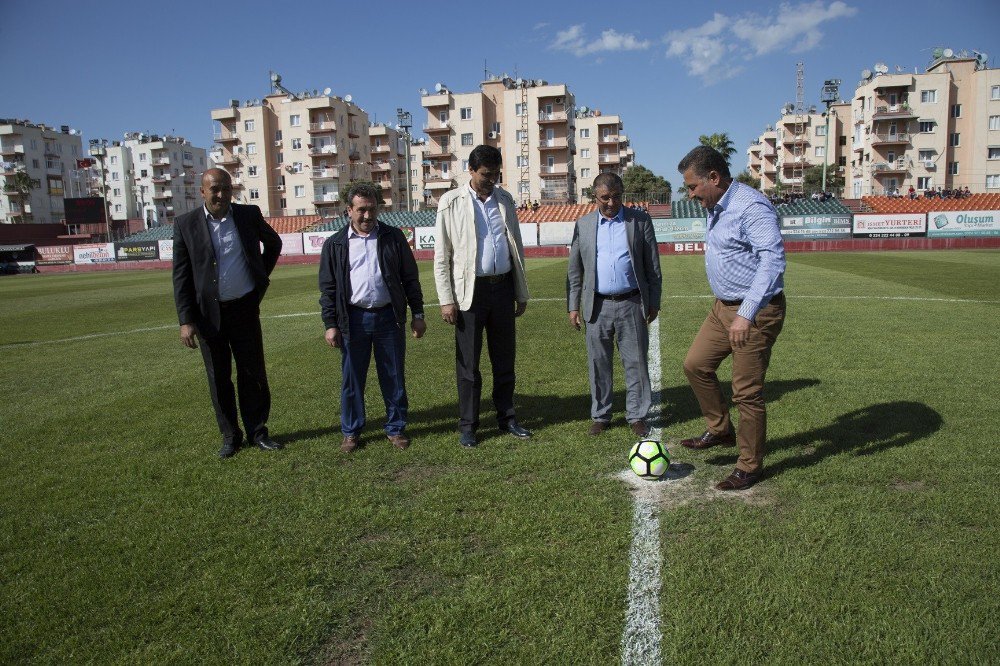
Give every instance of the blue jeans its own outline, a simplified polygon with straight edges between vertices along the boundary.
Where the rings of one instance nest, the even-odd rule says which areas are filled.
[[[408,403],[405,386],[404,360],[405,356],[405,331],[397,322],[392,306],[373,311],[369,311],[349,306],[349,331],[343,331],[342,362],[341,425],[344,435],[360,435],[366,423],[365,404],[365,388],[373,347],[377,374],[387,414],[385,429],[387,435],[401,434],[406,426]]]

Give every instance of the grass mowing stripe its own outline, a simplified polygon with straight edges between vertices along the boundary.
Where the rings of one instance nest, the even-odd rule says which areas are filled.
[[[660,541],[660,524],[657,505],[642,494],[635,494],[632,532],[633,538],[630,554],[626,623],[622,638],[621,661],[622,665],[658,664],[662,663],[660,646],[661,640],[659,597],[662,577],[662,559]],[[649,327],[649,371],[652,394],[651,422],[657,424],[650,432],[650,437],[659,440],[661,432],[660,421],[662,414],[662,376],[659,332],[661,318],[658,317],[654,326]]]

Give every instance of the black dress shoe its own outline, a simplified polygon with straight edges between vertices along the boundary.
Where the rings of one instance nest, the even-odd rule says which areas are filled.
[[[267,451],[271,451],[283,449],[284,445],[274,440],[267,436],[257,439],[256,445],[262,450]]]
[[[509,421],[508,423],[500,428],[502,432],[508,433],[519,439],[528,439],[532,437],[532,432],[522,427],[515,421]]]
[[[478,443],[474,433],[470,431],[468,432],[460,432],[460,445],[465,448],[476,448]]]
[[[232,442],[224,442],[217,455],[222,459],[230,458],[237,453],[242,444],[241,440]]]
[[[680,443],[687,448],[699,450],[709,448],[715,446],[734,446],[736,442],[735,434],[731,431],[729,433],[718,435],[714,434],[706,430],[703,434],[695,438],[683,439]]]
[[[755,472],[749,472],[736,468],[727,478],[720,482],[715,486],[717,490],[725,491],[740,490],[744,490],[749,488],[756,484],[762,477],[763,472],[760,468]]]

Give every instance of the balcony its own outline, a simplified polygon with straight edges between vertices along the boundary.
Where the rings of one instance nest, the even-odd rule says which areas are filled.
[[[431,173],[425,177],[425,187],[428,189],[442,189],[447,190],[452,188],[453,181],[448,174],[440,173]]]
[[[220,109],[215,109],[211,111],[211,116],[212,120],[220,121],[225,120],[235,120],[237,113],[237,106],[231,106]]]
[[[569,194],[567,190],[557,189],[547,189],[543,188],[540,192],[540,201],[546,203],[569,203]]]
[[[423,131],[429,135],[434,134],[451,133],[452,128],[449,122],[441,122],[423,126]]]
[[[18,155],[16,154],[24,155],[25,152],[23,144],[0,144],[0,154],[5,156],[10,155]]]
[[[566,176],[569,172],[568,165],[564,164],[560,164],[558,165],[542,165],[540,173],[542,177],[553,176]]]
[[[216,166],[222,167],[233,166],[239,164],[239,158],[235,155],[224,155],[219,157],[214,160]]]
[[[371,167],[371,171],[373,174],[376,173],[386,172],[390,171],[390,164],[387,162],[380,162],[373,162]]]
[[[193,158],[183,158],[182,163],[183,167],[193,167],[194,163]]]
[[[902,132],[904,133],[886,134],[877,134],[871,135],[871,141],[872,145],[901,144],[906,144],[910,143],[910,137],[909,133]]]
[[[238,135],[234,133],[219,133],[214,135],[213,140],[216,143],[221,144],[234,143],[239,141]]]
[[[598,159],[598,166],[611,165],[616,165],[620,163],[620,156],[617,154],[599,154]]]
[[[309,123],[308,133],[313,134],[336,132],[336,123],[332,120],[326,120],[324,121]]]
[[[804,134],[786,134],[782,142],[784,145],[793,144],[810,145],[810,141],[807,134],[803,133]]]
[[[347,132],[349,138],[359,138],[360,136],[359,131],[356,126],[349,126]]]
[[[165,199],[171,199],[173,195],[171,190],[168,189],[164,190],[154,191],[152,197],[154,200]]]
[[[55,160],[46,160],[46,174],[61,174],[63,170],[63,165],[61,161]]]
[[[453,98],[449,92],[442,92],[444,93],[439,93],[424,95],[421,98],[421,107],[428,108],[444,106],[450,106]]]
[[[338,167],[329,167],[325,168],[312,168],[312,178],[316,180],[331,179],[339,179],[340,175]]]
[[[892,173],[904,173],[909,170],[905,159],[899,159],[894,162],[882,162],[872,164],[872,170],[877,176],[880,175]]]
[[[339,200],[339,192],[328,193],[314,192],[313,199],[314,206],[324,206],[336,204]]]
[[[898,119],[917,118],[918,116],[909,105],[904,104],[877,106],[871,120],[890,119]]]
[[[598,145],[614,144],[619,144],[619,139],[618,135],[605,135],[598,138]]]
[[[6,162],[0,163],[0,167],[3,167],[0,171],[3,175],[14,175],[19,171],[24,170],[24,164],[20,162],[15,161],[11,162]]]
[[[155,176],[151,179],[152,183],[157,184],[162,184],[167,183],[171,181],[172,176],[168,173],[169,174],[164,174]]]
[[[381,145],[377,146],[373,146],[371,149],[371,154],[381,154],[383,153],[388,154],[390,151],[390,147],[387,145]]]
[[[337,154],[337,147],[333,144],[329,144],[327,145],[319,146],[310,148],[308,152],[311,157],[333,156]]]
[[[539,124],[543,124],[564,122],[568,119],[567,112],[554,112],[550,113],[540,112],[538,116],[538,120]]]
[[[775,146],[770,144],[762,144],[762,148],[761,153],[762,156],[776,156],[777,151]]]
[[[234,190],[239,189],[243,189],[244,185],[241,178],[238,177],[231,180],[232,187]]]
[[[565,150],[569,147],[567,138],[563,137],[561,138],[545,139],[541,139],[539,143],[539,150]]]
[[[425,160],[450,160],[453,154],[447,146],[440,148],[433,146],[428,146],[428,151],[424,155]],[[436,152],[429,152],[434,151]]]
[[[348,156],[349,160],[354,161],[360,161],[360,152],[355,149],[349,150]]]
[[[170,166],[170,157],[161,157],[152,160],[151,163],[154,166]]]

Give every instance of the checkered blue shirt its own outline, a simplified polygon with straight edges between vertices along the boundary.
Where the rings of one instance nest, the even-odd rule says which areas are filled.
[[[760,192],[744,184],[733,180],[724,196],[707,216],[707,227],[705,253],[706,271],[710,287],[717,298],[729,301],[743,300],[737,314],[753,322],[758,311],[783,289],[783,275],[785,268],[785,259],[776,210]]]

